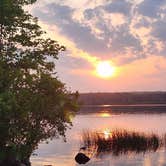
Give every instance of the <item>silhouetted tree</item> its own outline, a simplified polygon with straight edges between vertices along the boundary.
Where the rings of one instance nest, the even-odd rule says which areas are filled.
[[[59,52],[65,50],[64,46],[59,45],[56,41],[49,39],[45,39],[43,36],[45,32],[43,32],[37,22],[37,18],[35,18],[27,12],[23,11],[23,6],[34,3],[37,0],[0,0],[0,146],[1,150],[0,157],[2,157],[2,151],[8,148],[16,154],[18,158],[23,159],[28,158],[39,142],[48,138],[53,137],[65,136],[65,131],[71,123],[70,118],[71,110],[73,111],[77,110],[76,97],[66,90],[65,86],[56,76],[54,69],[54,60],[58,58],[57,56]]]

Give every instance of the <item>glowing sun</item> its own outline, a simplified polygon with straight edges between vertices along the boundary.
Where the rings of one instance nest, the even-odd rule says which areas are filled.
[[[109,61],[102,61],[98,63],[96,69],[97,75],[103,78],[108,78],[113,76],[115,72],[115,68],[111,65]]]

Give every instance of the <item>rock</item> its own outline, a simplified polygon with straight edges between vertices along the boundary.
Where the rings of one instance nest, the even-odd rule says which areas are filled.
[[[86,150],[88,148],[84,146],[85,147],[81,147],[80,150]]]
[[[78,153],[75,157],[75,161],[80,164],[86,164],[90,159],[90,158],[86,156],[86,155],[82,153]]]

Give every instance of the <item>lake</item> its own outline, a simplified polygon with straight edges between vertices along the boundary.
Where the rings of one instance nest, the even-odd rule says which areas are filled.
[[[55,139],[51,140],[48,144],[42,142],[34,153],[36,154],[31,157],[32,166],[42,166],[46,165],[59,166],[78,166],[74,159],[80,148],[82,143],[82,135],[83,131],[96,131],[103,134],[105,138],[114,130],[123,130],[132,131],[140,133],[150,134],[154,133],[160,136],[166,134],[166,105],[133,105],[131,106],[91,106],[81,109],[80,113],[73,117],[73,126],[66,133],[66,137],[67,141],[65,142],[61,139]],[[139,153],[132,153],[123,154],[115,156],[110,153],[106,153],[96,157],[94,152],[90,161],[84,165],[89,166],[146,166],[166,166],[166,158],[165,147],[163,147],[154,152],[150,151]]]

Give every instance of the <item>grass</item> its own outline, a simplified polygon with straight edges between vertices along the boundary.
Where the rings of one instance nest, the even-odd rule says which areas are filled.
[[[99,132],[94,132],[84,131],[82,135],[83,146],[86,147],[86,150],[93,151],[96,149],[96,155],[98,155],[102,153],[111,153],[114,155],[118,155],[132,152],[139,153],[143,152],[144,153],[147,151],[154,151],[154,152],[162,146],[165,145],[166,135],[163,140],[163,138],[161,138],[155,134],[145,135],[147,134],[142,133],[126,131],[127,130],[113,130],[108,137],[105,137],[104,134],[98,133]]]

